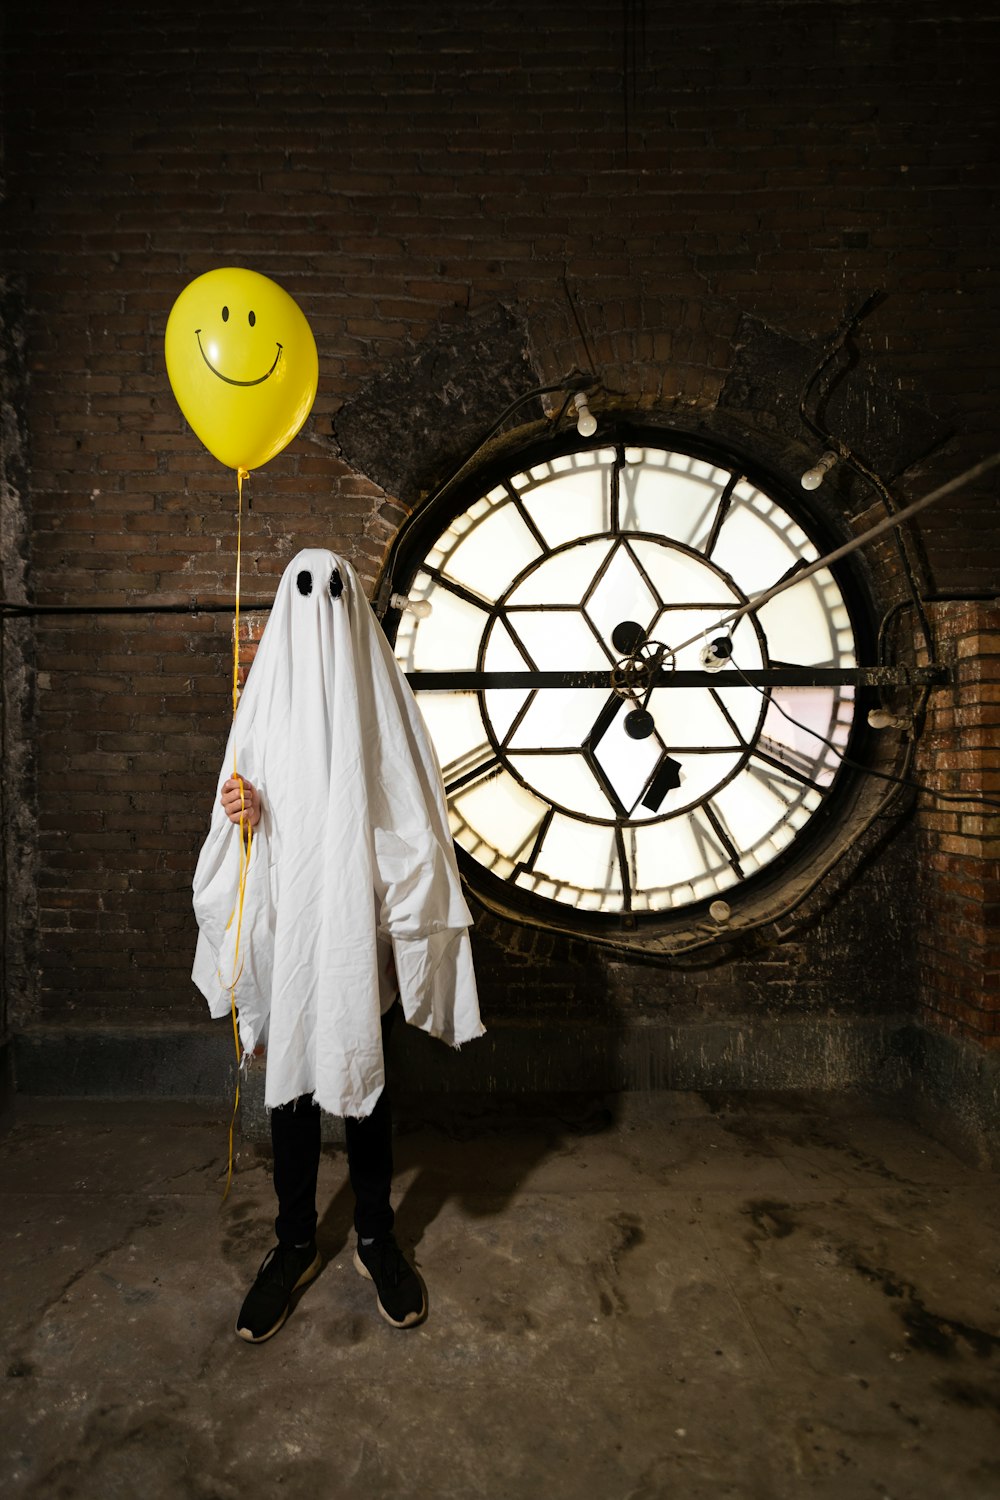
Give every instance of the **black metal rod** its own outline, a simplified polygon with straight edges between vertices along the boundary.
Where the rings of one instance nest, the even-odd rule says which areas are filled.
[[[997,452],[900,510],[890,514],[864,532],[804,568],[781,580],[772,587],[752,597],[743,605],[720,618],[709,630],[714,631],[730,626],[748,614],[756,614],[762,607],[780,594],[794,587],[853,552],[876,537],[902,524],[936,501],[978,479],[1000,464],[1000,452]],[[703,629],[689,639],[669,648],[676,654],[703,638],[706,633]]]
[[[117,604],[41,605],[0,601],[0,618],[21,618],[75,616],[107,616],[126,615],[145,616],[179,614],[233,614],[235,602],[203,603],[192,600],[188,602]],[[261,603],[241,602],[241,610],[248,613],[270,612],[274,601],[270,600]]]
[[[742,687],[902,686],[939,684],[949,680],[949,670],[943,666],[830,668],[784,666],[752,670],[711,672],[695,670],[660,671],[641,688],[713,688],[717,690]],[[418,671],[406,672],[407,682],[414,691],[472,691],[510,689],[570,689],[591,688],[614,689],[609,672],[601,670],[570,672],[512,671],[508,672],[466,671]]]

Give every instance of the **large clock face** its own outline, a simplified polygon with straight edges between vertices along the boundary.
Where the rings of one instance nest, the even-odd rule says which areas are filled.
[[[660,447],[601,446],[531,464],[468,504],[423,549],[406,592],[432,606],[429,615],[402,614],[394,647],[419,701],[442,765],[454,838],[476,868],[533,900],[586,914],[642,920],[732,893],[787,853],[824,805],[837,778],[854,716],[854,688],[844,681],[856,663],[852,617],[835,577],[824,569],[726,626],[726,618],[821,555],[816,543],[786,507],[731,466]]]

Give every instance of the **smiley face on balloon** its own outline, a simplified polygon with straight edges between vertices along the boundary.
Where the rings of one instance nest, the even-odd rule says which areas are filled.
[[[261,274],[241,268],[222,268],[200,275],[180,293],[171,311],[164,336],[167,372],[181,411],[205,447],[222,463],[238,470],[253,471],[281,451],[299,431],[314,404],[318,378],[318,357],[311,329],[299,306],[279,285]]]

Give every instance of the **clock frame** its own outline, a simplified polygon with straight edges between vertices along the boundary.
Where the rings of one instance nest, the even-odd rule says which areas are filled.
[[[866,730],[858,699],[871,675],[857,665],[871,649],[871,609],[856,566],[822,570],[755,609],[753,599],[801,570],[841,541],[816,503],[721,444],[623,426],[583,443],[574,436],[529,446],[416,517],[393,557],[393,589],[432,606],[429,617],[389,612],[386,630],[424,713],[441,760],[454,836],[466,877],[489,905],[548,925],[595,933],[691,921],[721,899],[729,905],[780,881],[828,832],[852,780]]]

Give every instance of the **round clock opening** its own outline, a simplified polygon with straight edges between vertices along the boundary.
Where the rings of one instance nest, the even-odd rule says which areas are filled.
[[[855,678],[859,633],[867,636],[867,613],[848,575],[822,570],[755,609],[752,600],[822,556],[832,541],[782,490],[728,455],[644,439],[532,452],[487,485],[420,519],[395,562],[394,586],[431,610],[400,615],[394,647],[428,723],[443,769],[453,831],[469,881],[495,905],[580,931],[662,922],[760,886],[809,848],[850,774],[842,763],[856,727]]]

